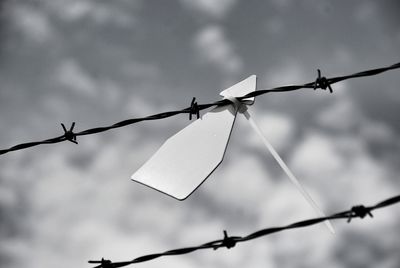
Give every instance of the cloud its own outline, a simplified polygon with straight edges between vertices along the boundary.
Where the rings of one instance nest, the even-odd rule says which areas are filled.
[[[31,7],[28,5],[15,5],[10,9],[12,16],[12,22],[23,35],[27,37],[31,40],[36,43],[42,43],[46,41],[52,37],[56,33],[50,22],[45,12],[42,10]]]
[[[291,0],[274,0],[270,2],[276,7],[280,9],[285,9],[289,8],[292,4],[293,6],[293,1]]]
[[[54,78],[59,84],[65,86],[67,89],[75,91],[79,95],[81,95],[89,97],[93,97],[96,93],[96,85],[95,80],[91,78],[91,77],[83,67],[75,60],[71,59],[67,59],[62,62],[55,71]]]
[[[356,127],[360,122],[362,120],[360,111],[355,108],[355,105],[351,99],[347,97],[347,98],[343,97],[338,100],[333,102],[333,104],[328,106],[321,111],[318,115],[316,121],[322,126],[332,130],[348,131],[352,131],[352,128]]]
[[[314,192],[325,202],[330,202],[334,207],[335,204],[350,205],[355,202],[366,201],[375,202],[377,198],[384,198],[394,193],[390,176],[390,172],[384,164],[380,160],[373,157],[368,153],[368,144],[357,135],[347,135],[337,136],[311,132],[306,135],[304,139],[295,149],[291,158],[290,165],[293,169],[294,173],[299,175]],[[342,195],[337,193],[343,193],[346,197]]]
[[[212,64],[225,73],[230,74],[234,74],[240,71],[242,68],[243,63],[239,57],[235,52],[233,44],[227,39],[223,30],[220,26],[215,25],[211,25],[204,28],[199,32],[196,35],[194,39],[194,47],[198,54],[198,58],[200,62],[204,62]]]
[[[300,173],[310,176],[311,174],[314,179],[319,176],[324,177],[324,174],[334,174],[345,168],[345,162],[337,150],[335,145],[330,141],[328,137],[318,134],[311,133],[300,143],[292,155],[291,166]]]
[[[265,23],[265,27],[268,34],[276,35],[279,34],[283,33],[285,29],[285,25],[283,20],[281,18],[277,17],[271,17],[270,19],[269,17]]]
[[[223,162],[216,172],[212,174],[204,186],[202,186],[207,193],[214,202],[239,209],[250,212],[252,209],[252,205],[255,196],[262,196],[270,191],[272,183],[270,179],[270,175],[262,169],[262,163],[255,161],[254,157],[248,153],[244,154],[237,150],[236,146],[229,149],[229,163]]]
[[[226,16],[228,12],[232,9],[236,2],[236,0],[221,0],[217,1],[211,0],[181,0],[181,2],[186,8],[198,11],[203,14],[211,17],[220,19]]]
[[[358,5],[356,7],[354,13],[355,19],[360,23],[366,23],[366,22],[371,20],[371,19],[375,20],[376,19],[375,14],[376,16],[376,7],[374,3],[372,2],[365,2]]]
[[[286,149],[291,142],[293,135],[295,125],[293,121],[289,117],[282,114],[277,113],[273,111],[261,111],[254,114],[254,119],[262,131],[265,132],[265,135],[274,147],[274,148],[278,150]],[[262,146],[262,142],[258,136],[253,133],[246,140],[255,148],[259,148]],[[250,128],[250,124],[248,127]]]
[[[307,77],[300,63],[295,60],[290,58],[282,59],[279,64],[275,65],[273,69],[269,69],[263,77],[261,82],[269,87],[289,84],[298,84],[304,82]]]
[[[70,1],[60,0],[51,0],[45,2],[45,6],[59,17],[67,22],[76,22],[80,20],[88,20],[98,25],[113,24],[119,26],[125,26],[132,25],[134,18],[130,13],[119,4],[111,4],[88,0],[74,0]],[[130,7],[134,6],[136,8],[140,5],[138,1],[133,1]]]

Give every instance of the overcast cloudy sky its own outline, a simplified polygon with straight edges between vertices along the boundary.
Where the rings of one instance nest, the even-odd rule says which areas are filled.
[[[0,149],[23,142],[41,140],[63,134],[60,122],[69,125],[75,121],[77,130],[107,125],[126,119],[187,107],[194,96],[201,103],[218,100],[220,91],[252,74],[258,75],[258,89],[314,81],[318,67],[328,77],[394,64],[400,60],[400,6],[397,0],[359,1],[275,0],[271,1],[207,0],[156,1],[20,0],[2,0],[0,7]],[[224,228],[232,235],[243,235],[264,227],[286,224],[314,216],[313,212],[287,179],[243,118],[238,117],[223,164],[191,197],[181,202],[130,181],[130,177],[157,149],[165,140],[190,122],[186,114],[161,121],[147,122],[100,134],[78,138],[79,146],[67,142],[51,146],[45,145],[0,156],[0,266],[13,268],[28,267],[90,267],[86,260],[105,258],[119,261],[179,247],[195,245],[222,237]],[[260,96],[251,110],[263,131],[325,212],[329,214],[361,203],[370,205],[400,192],[400,124],[398,118],[400,104],[399,71],[392,71],[378,76],[342,82],[333,86],[334,93],[309,90]],[[337,235],[331,236],[323,225],[282,233],[239,245],[230,250],[204,251],[176,257],[167,257],[144,263],[139,267],[372,267],[395,268],[400,267],[400,207],[392,207],[376,212],[373,219],[355,220],[350,224],[334,222]]]

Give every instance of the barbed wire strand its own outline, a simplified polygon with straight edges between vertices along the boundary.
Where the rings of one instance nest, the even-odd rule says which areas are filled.
[[[194,97],[192,101],[191,106],[180,110],[164,112],[144,117],[128,119],[108,126],[89,129],[79,132],[73,132],[75,121],[68,131],[62,123],[64,134],[57,137],[35,142],[22,143],[9,148],[0,150],[0,155],[10,152],[24,149],[44,144],[53,144],[68,141],[78,144],[77,139],[78,136],[90,135],[138,123],[143,121],[158,120],[178,115],[179,114],[189,113],[189,117],[191,120],[193,114],[197,115],[197,119],[199,116],[199,111],[207,109],[214,106],[221,106],[230,104],[231,100],[225,99],[211,103],[203,104],[197,104]],[[237,99],[242,100],[251,97],[257,97],[268,93],[277,92],[287,92],[301,89],[310,88],[315,90],[320,89],[326,90],[328,88],[331,93],[333,92],[331,86],[332,84],[354,78],[372,76],[391,70],[400,68],[400,62],[386,67],[367,70],[349,75],[330,78],[322,77],[319,68],[318,71],[318,76],[316,80],[305,84],[295,85],[281,86],[273,88],[255,91]]]
[[[229,236],[225,230],[224,233],[224,238],[206,243],[198,246],[188,247],[170,250],[165,252],[146,255],[139,257],[129,261],[115,262],[102,258],[101,260],[91,260],[87,263],[94,264],[100,264],[93,268],[113,268],[122,267],[137,263],[146,262],[163,256],[167,256],[188,254],[195,251],[203,249],[213,249],[215,250],[224,247],[229,249],[233,247],[238,243],[244,242],[287,230],[291,229],[302,228],[320,223],[329,220],[347,219],[348,223],[354,218],[359,218],[363,219],[367,216],[373,217],[372,211],[396,204],[400,202],[400,195],[395,196],[380,202],[373,206],[367,207],[362,205],[354,206],[349,210],[333,214],[329,216],[310,219],[305,220],[293,223],[285,226],[279,227],[266,228],[252,233],[246,236]]]

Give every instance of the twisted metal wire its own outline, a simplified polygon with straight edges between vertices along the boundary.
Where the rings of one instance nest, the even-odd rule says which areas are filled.
[[[124,120],[109,126],[98,127],[77,132],[73,132],[75,121],[68,131],[63,124],[64,134],[60,136],[40,141],[23,143],[11,147],[7,149],[0,149],[0,155],[10,152],[24,149],[44,144],[53,144],[68,141],[77,144],[77,137],[79,136],[90,135],[138,123],[143,121],[158,120],[186,113],[189,114],[189,118],[191,119],[193,114],[199,117],[199,111],[207,109],[214,106],[221,106],[230,104],[231,101],[224,99],[211,103],[203,104],[199,104],[193,99],[190,107],[185,108],[181,110],[169,111],[152,115],[149,116]],[[257,97],[268,93],[277,92],[288,92],[307,88],[316,90],[317,89],[329,90],[332,93],[331,85],[349,79],[363,77],[372,76],[391,70],[400,68],[400,62],[389,66],[375,69],[372,69],[348,75],[329,78],[321,77],[321,73],[319,69],[316,81],[303,84],[295,85],[281,86],[273,88],[255,91],[237,99],[242,100],[251,97]]]
[[[310,219],[305,220],[293,223],[285,226],[268,228],[262,229],[245,236],[229,236],[225,230],[224,233],[224,238],[222,239],[212,241],[198,246],[186,247],[167,251],[160,253],[150,254],[139,257],[129,261],[118,262],[114,262],[105,259],[88,261],[88,263],[95,264],[99,264],[92,268],[113,268],[122,267],[137,263],[146,262],[163,256],[167,256],[188,254],[195,251],[203,249],[216,249],[224,247],[228,248],[228,249],[233,247],[238,243],[249,241],[265,236],[291,229],[302,228],[320,223],[329,220],[347,219],[347,222],[354,218],[359,218],[363,219],[367,216],[373,217],[372,211],[396,204],[400,202],[400,195],[395,196],[380,202],[375,205],[367,207],[362,205],[354,206],[349,210],[336,213],[329,216]]]

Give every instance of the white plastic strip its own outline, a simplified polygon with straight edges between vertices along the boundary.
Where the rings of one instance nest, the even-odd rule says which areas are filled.
[[[325,215],[308,193],[300,183],[276,151],[271,144],[265,137],[262,133],[258,126],[252,118],[248,110],[242,112],[243,114],[249,122],[253,129],[258,135],[262,140],[264,144],[286,174],[290,180],[297,188],[303,196],[308,202],[312,207],[317,214],[317,215],[321,217],[325,217]],[[328,220],[324,222],[331,233],[334,234],[335,232],[331,223]]]

